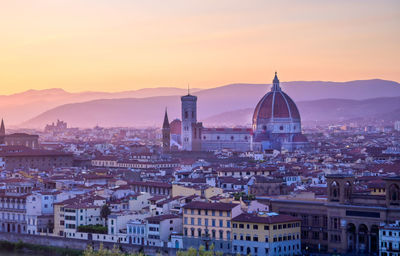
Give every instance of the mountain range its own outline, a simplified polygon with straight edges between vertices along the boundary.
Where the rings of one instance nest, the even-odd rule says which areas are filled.
[[[128,98],[142,98],[158,96],[178,95],[186,93],[188,90],[171,87],[161,87],[159,88],[146,88],[138,90],[127,91],[111,93],[109,92],[91,92],[71,93],[59,88],[40,90],[30,90],[20,93],[9,95],[0,95],[0,117],[5,118],[7,125],[17,125],[55,107],[66,104],[84,102],[99,99]],[[192,89],[193,92],[199,91],[199,89]]]
[[[35,91],[39,98],[31,95],[31,102],[24,106],[29,110],[39,104],[33,99],[45,101],[48,107],[41,113],[34,114],[38,109],[25,114],[25,119],[20,118],[20,126],[34,128],[43,128],[45,124],[61,119],[67,122],[71,127],[91,127],[98,125],[107,127],[114,126],[134,126],[138,127],[155,126],[160,126],[165,108],[167,108],[170,120],[180,117],[180,95],[187,94],[186,90],[177,88],[157,88],[138,91],[115,93],[87,92],[67,97],[58,97],[59,89],[48,90],[46,94]],[[397,114],[400,113],[400,84],[390,81],[376,79],[345,82],[298,81],[281,83],[282,88],[298,105],[303,121],[336,121],[385,116],[389,119],[400,118]],[[198,96],[198,120],[204,122],[204,126],[215,126],[250,125],[252,112],[255,106],[262,96],[270,90],[270,85],[262,84],[232,84],[210,89],[192,90],[192,94]],[[0,109],[4,114],[8,109],[3,110],[1,102]],[[70,94],[61,90],[65,94]]]

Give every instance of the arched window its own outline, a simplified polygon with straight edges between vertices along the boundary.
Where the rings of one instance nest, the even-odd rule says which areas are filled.
[[[350,199],[351,198],[352,190],[352,186],[350,182],[346,182],[345,187],[345,197],[346,199]]]
[[[335,181],[333,181],[330,186],[330,191],[331,199],[335,201],[337,201],[338,200],[340,196],[340,192],[338,183]]]
[[[396,184],[392,184],[389,188],[389,196],[390,204],[394,205],[398,205],[399,203],[399,194],[400,190],[398,185]]]

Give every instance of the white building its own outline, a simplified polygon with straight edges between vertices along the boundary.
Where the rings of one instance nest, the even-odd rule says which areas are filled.
[[[146,233],[146,221],[143,219],[133,219],[135,220],[130,220],[127,224],[127,233],[129,245],[130,244],[145,245],[146,241],[147,234]]]
[[[396,121],[394,124],[394,128],[396,131],[400,131],[400,121]]]
[[[27,234],[51,233],[53,232],[54,224],[54,210],[53,203],[59,202],[63,200],[68,199],[69,195],[67,193],[53,192],[32,192],[32,194],[28,195],[26,199],[27,230]]]
[[[396,221],[396,223],[387,225],[380,227],[379,232],[379,255],[382,256],[399,256],[400,254],[400,221]]]
[[[178,215],[168,214],[170,215],[160,215],[152,217],[147,218],[146,221],[147,245],[163,247],[167,247],[170,239],[171,234],[182,233],[182,217]]]
[[[127,232],[127,225],[130,220],[138,218],[139,219],[145,219],[145,218],[150,216],[149,212],[144,213],[132,212],[121,212],[119,213],[115,213],[108,216],[108,226],[107,224],[108,230],[108,234],[111,235],[117,235],[121,233],[126,234]]]
[[[147,207],[151,204],[150,203],[149,199],[152,197],[150,193],[144,192],[138,192],[137,194],[133,195],[130,196],[129,203],[129,210],[132,211],[139,211],[146,207]]]

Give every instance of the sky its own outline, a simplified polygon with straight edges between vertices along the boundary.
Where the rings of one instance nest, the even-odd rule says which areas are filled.
[[[62,88],[70,92],[91,91],[120,91],[163,86],[207,88],[233,83],[270,83],[276,70],[281,81],[315,80],[332,81],[343,81],[378,78],[400,82],[400,1],[373,0],[343,1],[311,0],[285,1],[252,0],[248,1],[217,0],[145,0],[15,0],[2,1],[0,11],[0,94],[10,94],[32,89]]]

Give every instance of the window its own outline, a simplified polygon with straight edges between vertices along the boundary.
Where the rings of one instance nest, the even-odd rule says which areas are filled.
[[[219,220],[219,227],[223,227],[223,220]]]
[[[256,230],[258,230],[258,225],[253,225],[253,229]]]
[[[201,218],[198,218],[198,225],[201,226],[202,224]]]
[[[264,230],[269,230],[269,226],[268,225],[264,225]]]

